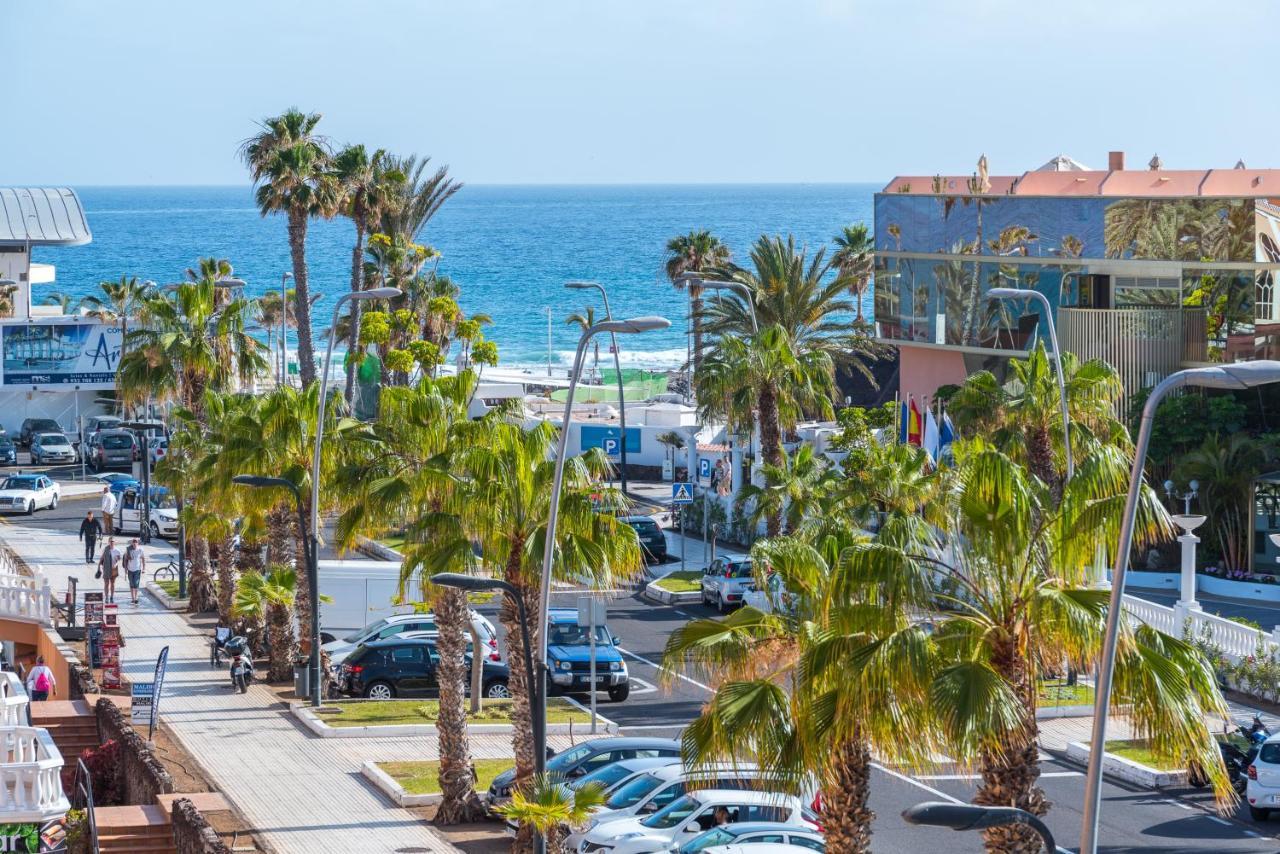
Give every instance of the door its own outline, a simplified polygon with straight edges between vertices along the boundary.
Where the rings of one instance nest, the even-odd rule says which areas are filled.
[[[390,669],[396,686],[397,694],[401,696],[418,697],[428,696],[434,684],[431,671],[426,660],[424,646],[418,644],[391,648],[389,658]]]

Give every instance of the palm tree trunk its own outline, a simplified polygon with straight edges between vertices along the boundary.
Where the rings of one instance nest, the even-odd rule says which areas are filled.
[[[1046,428],[1037,427],[1026,431],[1028,462],[1031,472],[1053,491],[1056,499],[1061,497],[1061,485],[1054,459],[1052,444],[1049,432]]]
[[[523,665],[525,651],[517,604],[510,596],[504,594],[499,617],[505,631],[510,665],[508,685],[512,696],[511,722],[516,774],[512,787],[526,787],[533,782],[535,763],[535,749],[532,720],[531,689]],[[514,585],[520,593],[530,617],[537,613],[538,591],[527,585],[521,570],[523,543],[518,537],[512,544],[504,571],[505,580]],[[527,823],[521,825],[513,844],[513,853],[532,851],[532,826]],[[530,643],[537,645],[537,624],[530,625]]]
[[[464,704],[467,676],[467,668],[464,659],[469,618],[465,591],[445,587],[435,604],[435,615],[439,634],[437,640],[440,662],[438,667],[439,713],[436,724],[439,737],[439,780],[442,799],[435,817],[436,824],[447,825],[472,822],[483,816],[485,811],[475,791],[475,778],[466,726],[466,711]]]
[[[189,583],[189,601],[188,612],[198,614],[216,609],[217,602],[213,587],[209,561],[209,545],[206,538],[194,535],[190,540],[191,559]]]
[[[783,451],[781,443],[781,430],[779,419],[777,392],[772,385],[766,383],[759,391],[758,398],[759,423],[761,438],[761,453],[763,461],[774,466],[781,466],[783,462]],[[767,535],[772,538],[781,535],[781,506],[769,513],[766,521]]]
[[[236,581],[234,563],[235,555],[232,538],[227,536],[221,544],[218,551],[217,566],[217,604],[220,621],[223,625],[230,626],[233,618],[232,614]]]
[[[821,816],[828,854],[865,854],[871,850],[871,825],[876,815],[868,806],[870,786],[871,756],[867,744],[856,733],[854,738],[836,747],[830,757],[823,781]]]
[[[267,551],[267,564],[272,565],[280,565],[291,566],[294,559],[293,551],[295,543],[292,531],[293,517],[283,505],[277,505],[270,510],[267,515],[268,534]]]
[[[293,630],[293,623],[287,607],[272,603],[268,609],[269,681],[284,681],[292,678],[292,667],[296,652],[296,641]]]
[[[362,311],[362,303],[354,300],[349,307],[349,319],[350,325],[347,344],[348,352],[345,386],[345,399],[349,405],[353,399],[357,362],[356,356],[359,337],[359,328]],[[362,275],[363,269],[363,251],[365,224],[363,216],[356,216],[354,220],[356,231],[356,239],[352,254],[351,291],[355,293],[363,289]]]
[[[703,335],[701,323],[702,305],[702,290],[700,286],[690,284],[690,303],[691,323],[693,339],[693,372],[695,376],[700,366],[703,349]]]
[[[291,522],[291,529],[294,534],[296,583],[294,603],[294,609],[305,644],[308,645],[311,637],[311,606],[307,552],[308,533],[300,527],[300,523],[295,514],[290,512]],[[309,496],[303,496],[303,516],[310,519],[309,506]]]
[[[260,650],[267,648],[270,642],[266,629],[265,615],[259,614],[257,616],[240,618],[233,631],[248,637],[251,649]],[[237,556],[238,570],[241,578],[248,573],[262,574],[263,568],[263,542],[259,540],[246,540],[242,541],[241,548]]]
[[[1036,699],[1033,670],[1017,648],[1016,639],[1006,632],[1003,637],[995,640],[991,663],[994,668],[1014,689],[1023,702],[1023,724],[1004,738],[1000,751],[982,751],[979,767],[983,781],[972,803],[991,806],[1014,806],[1038,816],[1046,815],[1051,805],[1042,789],[1035,784],[1040,774],[1039,763],[1038,729],[1035,717]],[[1027,827],[1011,825],[984,830],[986,849],[993,854],[1039,854],[1043,847],[1037,833]]]
[[[300,375],[303,388],[309,386],[316,378],[310,310],[310,305],[305,248],[308,218],[305,212],[290,210],[288,217],[288,232],[295,287],[295,318],[298,337],[298,352]]]

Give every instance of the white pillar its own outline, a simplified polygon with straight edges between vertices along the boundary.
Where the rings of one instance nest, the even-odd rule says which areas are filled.
[[[1199,610],[1201,606],[1196,600],[1195,554],[1196,546],[1201,540],[1193,533],[1188,531],[1177,538],[1181,545],[1181,595],[1178,605],[1190,610]]]

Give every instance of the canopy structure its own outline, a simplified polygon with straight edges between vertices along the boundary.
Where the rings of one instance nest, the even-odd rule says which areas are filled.
[[[56,188],[0,187],[0,245],[29,245],[33,246],[78,245],[90,243],[92,236],[83,207],[76,193],[69,188]]]

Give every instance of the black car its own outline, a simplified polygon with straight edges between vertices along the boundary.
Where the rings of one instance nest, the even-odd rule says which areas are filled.
[[[27,418],[22,423],[18,440],[18,444],[29,447],[34,435],[41,433],[62,433],[61,427],[55,420],[46,418]]]
[[[338,681],[344,695],[384,700],[399,697],[428,697],[438,695],[437,670],[440,658],[434,644],[429,639],[393,637],[360,645],[340,664]],[[505,664],[485,659],[483,663],[482,682],[484,696],[490,698],[506,698],[510,696],[508,685],[509,672]]]
[[[17,465],[16,445],[7,435],[0,435],[0,465]]]
[[[667,558],[667,543],[665,535],[659,525],[650,516],[627,516],[620,520],[633,528],[636,532],[647,561],[662,562]]]
[[[681,742],[674,739],[650,737],[609,737],[585,741],[573,746],[552,757],[546,764],[547,772],[569,780],[576,779],[613,763],[630,759],[668,757],[678,760],[681,754]],[[515,778],[515,769],[511,768],[495,777],[488,792],[488,804],[490,808],[503,804],[510,800],[511,788]]]

